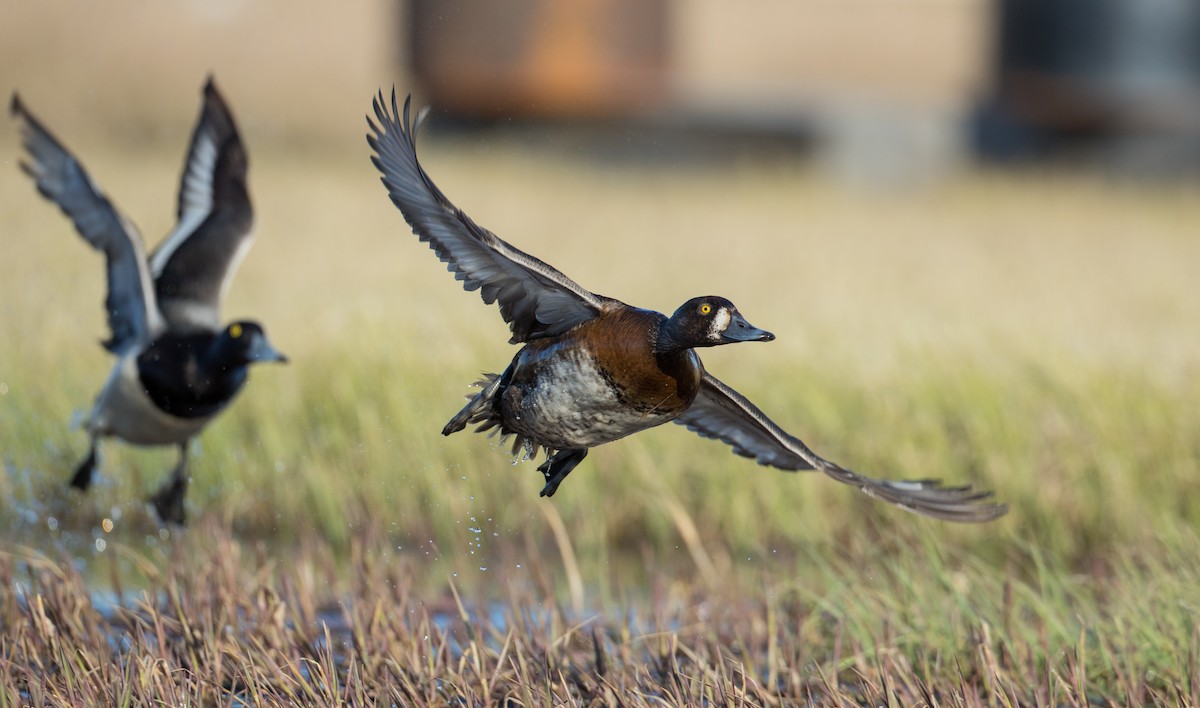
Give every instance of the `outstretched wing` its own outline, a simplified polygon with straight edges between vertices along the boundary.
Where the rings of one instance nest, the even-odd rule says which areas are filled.
[[[78,232],[92,247],[106,254],[108,290],[105,305],[112,337],[103,344],[110,352],[121,353],[149,341],[163,329],[164,323],[155,303],[155,296],[141,238],[134,226],[120,214],[93,182],[80,162],[25,108],[18,96],[14,93],[10,112],[21,121],[21,137],[29,159],[21,162],[21,169],[34,180],[38,190],[44,197],[53,202],[72,220]]]
[[[252,244],[253,212],[246,183],[248,166],[246,154],[231,113],[210,77],[204,87],[202,109],[190,143],[182,174],[178,200],[178,219],[176,227],[162,242],[150,257],[150,268],[154,276],[159,307],[171,326],[180,332],[190,329],[215,330],[220,328],[220,305],[239,264]]]
[[[1008,510],[1005,505],[988,502],[991,492],[973,490],[969,487],[944,487],[936,480],[889,481],[863,476],[820,457],[799,440],[782,429],[746,398],[705,371],[700,392],[691,407],[675,421],[703,437],[718,439],[730,445],[738,455],[755,458],[758,463],[790,471],[816,469],[838,481],[856,487],[869,496],[889,502],[915,513],[947,521],[966,522],[985,522],[1003,515]]]
[[[512,331],[512,344],[559,334],[596,315],[607,305],[617,302],[590,292],[548,264],[512,246],[478,225],[446,198],[421,167],[415,152],[415,133],[422,118],[410,122],[410,97],[405,100],[402,115],[398,109],[394,88],[389,109],[381,91],[372,102],[377,123],[368,116],[368,124],[372,132],[366,137],[374,153],[372,161],[382,174],[381,179],[393,201],[422,242],[428,242],[440,259],[468,291],[479,289],[484,303],[498,302],[502,316]]]

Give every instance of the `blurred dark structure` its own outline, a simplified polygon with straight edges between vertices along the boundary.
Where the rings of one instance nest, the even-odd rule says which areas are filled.
[[[562,118],[623,116],[659,102],[666,81],[667,43],[667,0],[441,0],[410,0],[408,18],[410,66],[428,99],[442,110],[473,117]]]
[[[984,156],[998,159],[1059,157],[1156,172],[1200,169],[1200,3],[1193,0],[1001,0],[997,3],[995,74],[992,94],[983,105],[976,119],[976,145]]]
[[[964,143],[962,125],[985,74],[982,30],[988,0],[924,0],[919,4],[833,0],[758,0],[751,6],[720,0],[512,0],[407,0],[402,20],[404,56],[422,102],[435,106],[441,125],[534,126],[541,135],[554,134],[577,150],[581,144],[607,156],[672,159],[749,154],[787,156],[815,153],[830,167],[855,179],[907,179],[915,173],[937,173],[961,159]]]
[[[1049,159],[1149,173],[1200,172],[1200,0],[923,0],[919,3],[830,0],[758,0],[751,7],[722,0],[511,0],[408,0],[404,20],[406,58],[422,100],[459,121],[496,124],[497,120],[540,121],[542,129],[572,133],[622,131],[626,150],[648,150],[682,135],[696,151],[771,136],[815,153],[832,170],[856,182],[904,182],[941,174],[973,154],[1000,161]]]

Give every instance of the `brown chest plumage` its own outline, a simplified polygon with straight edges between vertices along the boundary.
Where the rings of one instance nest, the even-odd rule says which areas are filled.
[[[551,448],[592,447],[672,420],[689,408],[699,390],[703,365],[692,349],[670,354],[655,354],[654,347],[663,317],[657,313],[629,308],[613,311],[583,323],[558,337],[532,341],[514,358],[500,403],[500,413],[506,427]]]
[[[692,349],[666,354],[655,354],[654,349],[660,325],[666,319],[658,313],[634,308],[620,308],[583,323],[572,330],[540,347],[541,341],[530,345],[552,354],[567,349],[590,358],[599,372],[610,384],[622,403],[635,409],[682,412],[691,404],[699,390],[702,368],[699,358]]]

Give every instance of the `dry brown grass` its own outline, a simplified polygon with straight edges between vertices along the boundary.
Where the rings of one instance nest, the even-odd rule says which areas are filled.
[[[577,609],[555,598],[555,560],[548,556],[526,558],[525,569],[493,569],[491,589],[466,589],[459,578],[428,579],[413,558],[389,551],[378,529],[362,529],[351,548],[348,574],[332,548],[309,537],[286,554],[238,538],[211,520],[153,550],[116,544],[107,557],[117,581],[131,564],[141,578],[139,589],[96,596],[70,560],[19,547],[0,554],[0,705],[290,704],[323,705],[560,705],[787,705],[798,704],[999,705],[1176,702],[1195,703],[1196,637],[1184,629],[1187,613],[1138,602],[1137,628],[1100,616],[1094,597],[1061,579],[998,574],[977,564],[908,559],[881,564],[878,550],[850,545],[836,561],[823,553],[804,558],[810,578],[802,583],[769,575],[723,582],[715,588],[659,572],[642,588],[623,587],[615,598]],[[1121,583],[1194,583],[1196,576],[1163,566],[1121,566]],[[1058,622],[1059,594],[1072,597],[1070,606],[1093,624],[1074,636]],[[932,593],[944,593],[952,600],[943,606],[927,603]]]

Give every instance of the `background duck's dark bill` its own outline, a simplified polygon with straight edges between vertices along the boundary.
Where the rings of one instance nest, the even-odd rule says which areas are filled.
[[[724,338],[731,341],[771,341],[776,338],[772,333],[762,329],[757,328],[751,325],[739,314],[735,314],[728,327],[723,334]]]
[[[264,335],[257,335],[252,345],[249,352],[248,356],[251,361],[260,362],[275,361],[273,362],[287,363],[287,357],[273,347]]]

